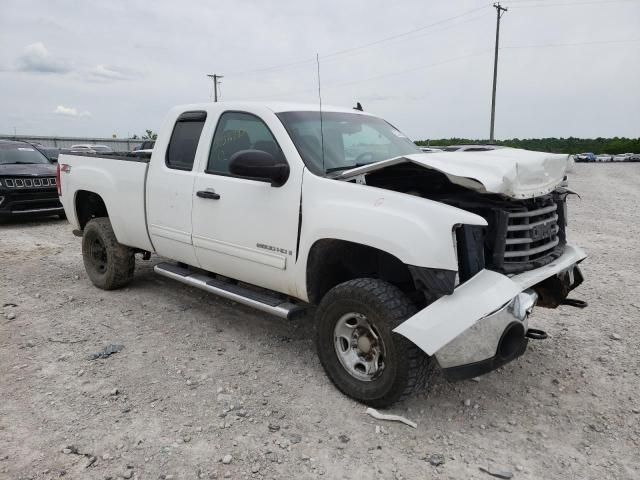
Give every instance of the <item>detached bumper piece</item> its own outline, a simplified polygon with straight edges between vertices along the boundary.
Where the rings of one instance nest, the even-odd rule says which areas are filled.
[[[529,335],[528,322],[528,317],[537,300],[537,294],[532,290],[526,290],[518,295],[497,311],[483,318],[438,351],[435,355],[446,378],[452,380],[458,380],[478,376],[489,372],[511,361],[525,353],[529,338],[541,338],[542,331],[531,329],[533,335]]]
[[[530,339],[539,340],[546,338],[546,332],[528,327],[528,317],[535,305],[546,306],[565,301],[567,294],[582,282],[582,275],[577,264],[587,256],[579,247],[567,245],[562,255],[550,263],[536,269],[510,276],[484,269],[456,288],[452,294],[443,296],[417,313],[395,328],[394,332],[403,335],[429,355],[435,357],[447,378],[460,379],[481,375],[501,366],[523,354]]]

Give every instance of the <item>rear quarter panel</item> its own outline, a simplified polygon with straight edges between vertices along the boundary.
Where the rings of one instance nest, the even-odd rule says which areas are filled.
[[[76,228],[81,228],[77,217],[76,202],[78,192],[84,190],[98,194],[104,202],[116,237],[121,244],[146,250],[153,251],[153,247],[148,236],[145,209],[145,185],[148,163],[140,161],[119,160],[112,158],[95,156],[63,155],[59,157],[59,165],[67,164],[71,167],[69,173],[61,172],[62,195],[61,200],[70,223]]]

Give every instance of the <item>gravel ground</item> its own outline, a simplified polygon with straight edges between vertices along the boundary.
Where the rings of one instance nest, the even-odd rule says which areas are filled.
[[[583,197],[570,199],[570,238],[591,254],[583,266],[586,281],[572,296],[590,301],[589,308],[536,309],[530,324],[549,331],[550,340],[532,343],[524,357],[475,381],[449,383],[436,374],[427,393],[417,395],[389,410],[418,422],[418,428],[378,421],[364,414],[365,407],[340,394],[326,378],[313,350],[311,317],[292,322],[282,321],[155,276],[151,268],[159,259],[138,262],[135,281],[122,291],[104,292],[93,287],[85,274],[80,253],[80,240],[72,235],[68,223],[56,220],[16,221],[0,226],[0,371],[0,479],[53,478],[268,478],[492,479],[481,467],[512,474],[514,479],[640,479],[640,370],[639,366],[640,270],[640,164],[577,165],[569,183]],[[88,359],[109,345],[121,345],[125,348],[107,358]]]

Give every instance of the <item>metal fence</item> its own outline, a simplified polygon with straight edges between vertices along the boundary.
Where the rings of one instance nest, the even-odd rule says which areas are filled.
[[[105,145],[111,148],[115,151],[130,151],[141,144],[143,140],[137,139],[105,138],[81,137],[36,136],[10,135],[0,134],[0,139],[11,140],[20,140],[34,143],[38,143],[46,147],[68,148],[76,144],[98,144]]]

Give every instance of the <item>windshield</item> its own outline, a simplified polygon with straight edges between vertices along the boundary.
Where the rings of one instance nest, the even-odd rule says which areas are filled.
[[[286,128],[303,160],[309,169],[318,174],[323,174],[343,170],[409,154],[423,153],[420,149],[402,133],[380,118],[358,114],[330,112],[322,112],[322,132],[319,112],[299,112],[279,112],[278,116]],[[322,146],[324,144],[324,156]]]
[[[35,148],[27,144],[12,143],[10,144],[0,144],[0,164],[50,164],[49,160]]]

